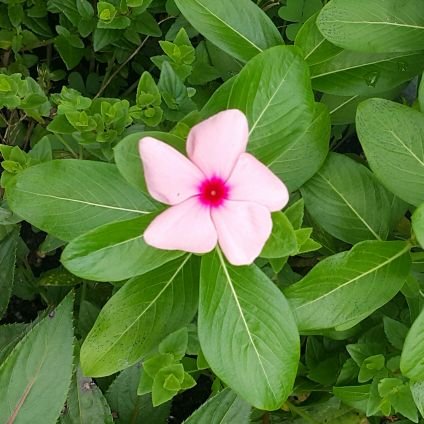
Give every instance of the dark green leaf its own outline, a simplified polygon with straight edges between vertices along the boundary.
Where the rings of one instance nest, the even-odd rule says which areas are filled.
[[[283,295],[271,281],[254,265],[247,267],[234,267],[227,264],[218,250],[202,258],[198,332],[201,348],[207,361],[217,376],[255,407],[268,410],[278,409],[291,392],[296,373],[299,350],[299,342],[297,330],[288,305]]]
[[[113,296],[103,308],[93,328],[87,337],[81,349],[81,359],[82,367],[87,375],[96,376],[108,375],[132,365],[149,352],[167,335],[187,324],[191,321],[196,311],[198,295],[198,268],[197,261],[187,256],[164,265],[159,268],[144,275],[130,280]]]
[[[0,366],[0,421],[5,423],[32,422],[55,423],[63,407],[65,401],[72,375],[73,349],[72,307],[73,297],[69,294],[59,306],[30,330]]]

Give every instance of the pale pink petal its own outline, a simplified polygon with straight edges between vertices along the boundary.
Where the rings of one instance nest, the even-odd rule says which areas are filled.
[[[187,141],[187,152],[189,157],[209,178],[214,176],[219,177],[225,180],[229,177],[234,166],[240,154],[245,151],[248,139],[248,124],[246,116],[239,110],[234,109],[221,112],[194,126],[189,133]]]
[[[218,242],[223,252],[230,263],[234,265],[247,265],[252,263],[261,252],[265,243],[271,234],[272,224],[271,213],[266,207],[253,202],[233,201],[228,200],[221,206],[211,210],[212,218],[218,234]]]
[[[231,175],[227,182],[229,189],[229,198],[232,200],[239,200],[255,202],[265,206],[271,211],[276,211],[280,210],[288,203],[289,195],[287,188],[280,179],[276,176],[264,165],[254,157],[247,153],[243,153],[239,158]]]
[[[198,194],[200,183],[205,177],[201,171],[186,157],[170,146],[163,142],[150,137],[145,137],[139,141],[139,150],[144,170],[144,174],[148,190],[152,197],[161,202],[166,204],[173,205],[180,203],[188,198]]]
[[[155,218],[144,232],[144,238],[146,243],[156,248],[168,250],[180,250],[195,253],[205,253],[210,251],[217,245],[217,233],[210,214],[210,208],[202,206],[197,196],[186,200],[178,205],[170,207]]]

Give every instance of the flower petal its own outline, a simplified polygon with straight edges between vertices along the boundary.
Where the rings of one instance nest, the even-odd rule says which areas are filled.
[[[165,143],[150,137],[143,137],[139,143],[139,151],[143,165],[145,178],[148,190],[152,197],[161,202],[166,204],[173,205],[180,203],[188,198],[198,194],[201,181],[206,177],[203,174],[190,160],[173,148]]]
[[[218,235],[218,242],[223,252],[230,263],[234,265],[247,265],[252,263],[260,253],[265,243],[271,234],[272,224],[271,213],[266,207],[253,202],[231,201],[226,201],[222,206],[211,210],[212,219],[215,225]]]
[[[247,153],[243,153],[239,158],[227,183],[229,188],[229,199],[255,202],[265,206],[271,211],[277,211],[282,209],[288,202],[289,198],[289,194],[287,189],[283,182],[276,176],[264,165],[254,157]]]
[[[232,170],[240,154],[245,151],[248,139],[248,124],[246,116],[240,111],[236,109],[221,112],[194,126],[189,133],[187,141],[187,152],[190,159],[210,178],[214,176],[219,177],[225,180],[229,177]]]
[[[144,232],[144,238],[146,243],[156,248],[168,250],[180,250],[195,253],[205,253],[210,251],[217,245],[217,233],[210,215],[210,209],[202,205],[197,197],[193,197],[175,206],[169,208],[155,218]]]

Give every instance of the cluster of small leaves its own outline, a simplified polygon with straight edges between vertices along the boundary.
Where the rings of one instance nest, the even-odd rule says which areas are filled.
[[[188,424],[309,423],[345,424],[424,422],[424,299],[424,84],[420,79],[424,69],[424,5],[421,0],[107,0],[0,0],[0,125],[1,131],[0,236],[0,421],[46,423],[149,423],[184,422]],[[152,135],[184,153],[186,133],[199,121],[227,108],[239,108],[248,117],[250,129],[248,150],[287,184],[291,201],[283,211],[272,213],[273,231],[255,264],[241,268],[229,265],[218,249],[201,257],[180,252],[156,250],[144,242],[143,232],[162,207],[148,195],[137,149],[139,138]],[[190,398],[205,398],[186,409],[180,395],[190,389]],[[207,396],[198,389],[206,380]]]

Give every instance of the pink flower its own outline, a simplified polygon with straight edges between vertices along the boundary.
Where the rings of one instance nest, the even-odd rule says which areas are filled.
[[[153,220],[144,233],[145,243],[160,249],[186,251],[196,253],[205,253],[211,251],[218,243],[229,262],[234,265],[246,265],[252,263],[260,253],[272,230],[271,212],[281,210],[288,203],[288,192],[286,186],[264,165],[245,151],[248,140],[248,123],[244,114],[238,110],[228,110],[219,113],[193,127],[189,134],[186,147],[188,158],[163,142],[147,136],[139,141],[139,148],[148,190],[152,197],[161,202],[171,206]]]

